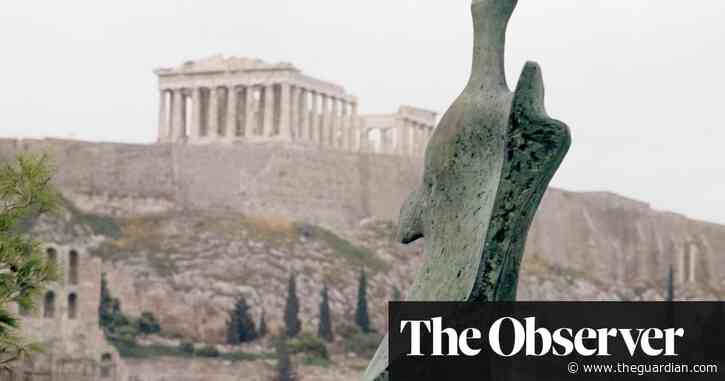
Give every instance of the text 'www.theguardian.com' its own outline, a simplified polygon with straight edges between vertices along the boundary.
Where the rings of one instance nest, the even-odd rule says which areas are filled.
[[[674,363],[666,364],[635,364],[631,363],[599,364],[570,362],[567,366],[567,371],[571,374],[575,375],[579,374],[622,375],[634,375],[638,376],[653,375],[687,375],[710,374],[719,374],[719,366],[716,364],[678,364]]]

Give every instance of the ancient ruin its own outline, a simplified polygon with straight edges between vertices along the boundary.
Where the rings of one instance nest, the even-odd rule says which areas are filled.
[[[126,381],[128,377],[126,368],[117,351],[107,342],[99,324],[98,310],[100,302],[101,274],[101,259],[88,256],[84,251],[77,248],[53,244],[48,244],[45,248],[48,260],[56,264],[60,274],[60,280],[52,283],[43,294],[36,311],[19,311],[16,305],[12,310],[21,317],[21,332],[24,337],[43,346],[43,351],[19,361],[15,368],[0,375],[1,381]]]
[[[547,116],[544,106],[544,90],[541,72],[537,64],[529,62],[524,68],[515,91],[511,92],[506,82],[504,67],[504,49],[506,28],[518,0],[474,0],[472,6],[474,26],[474,42],[473,67],[468,85],[443,117],[427,148],[422,182],[402,206],[398,235],[402,243],[409,243],[425,237],[425,260],[406,299],[412,301],[460,301],[481,302],[512,301],[516,299],[519,272],[529,228],[548,184],[568,151],[571,139],[566,125]],[[365,373],[365,380],[386,380],[388,367],[395,359],[388,359],[388,341],[386,336]]]
[[[339,85],[307,76],[290,63],[271,64],[258,59],[226,57],[218,55],[203,60],[189,61],[176,68],[165,68],[154,70],[159,80],[160,100],[158,142],[195,144],[275,141],[305,143],[338,150],[371,152],[421,157],[423,147],[432,133],[437,118],[434,112],[403,105],[396,114],[358,116],[358,99]]]

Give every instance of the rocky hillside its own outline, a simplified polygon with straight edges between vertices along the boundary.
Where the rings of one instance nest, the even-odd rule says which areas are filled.
[[[280,324],[289,276],[296,275],[305,329],[315,331],[320,288],[327,283],[337,329],[345,330],[353,319],[357,282],[361,269],[369,276],[369,302],[376,327],[385,328],[385,304],[391,297],[395,288],[403,290],[412,282],[418,264],[423,260],[420,243],[406,247],[394,242],[396,227],[389,221],[361,220],[357,227],[333,231],[303,222],[218,211],[176,211],[133,218],[115,218],[85,213],[69,204],[59,216],[36,223],[34,229],[47,239],[59,242],[80,242],[93,255],[103,258],[112,294],[120,298],[125,312],[135,316],[147,310],[158,316],[165,330],[206,342],[222,342],[227,312],[238,295],[246,295],[257,317],[264,310],[272,327]],[[661,300],[670,263],[679,264],[685,257],[690,268],[685,279],[677,283],[680,298],[720,299],[724,294],[715,277],[722,269],[720,252],[725,251],[725,228],[651,210],[644,204],[609,194],[582,194],[552,190],[547,195],[530,235],[519,290],[521,300]]]

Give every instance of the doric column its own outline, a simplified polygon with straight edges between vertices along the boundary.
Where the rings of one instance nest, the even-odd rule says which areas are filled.
[[[175,89],[172,93],[173,104],[172,109],[172,125],[171,130],[172,142],[178,142],[183,135],[184,111],[184,100],[183,91],[180,89]]]
[[[320,132],[319,140],[321,146],[327,146],[329,141],[329,132],[327,128],[328,122],[328,96],[325,94],[320,94],[321,100],[321,110],[319,118],[320,124],[319,130]]]
[[[342,100],[341,104],[342,106],[340,118],[339,117],[340,123],[339,122],[340,130],[340,137],[341,135],[340,148],[343,150],[349,150],[350,148],[349,142],[350,138],[349,124],[348,109],[349,105],[346,100]]]
[[[192,104],[191,121],[190,140],[198,140],[201,135],[202,112],[201,93],[201,89],[197,87],[192,89]]]
[[[359,136],[357,133],[358,125],[359,121],[358,116],[358,105],[356,101],[352,101],[350,105],[351,111],[349,125],[349,138],[350,136],[349,145],[351,150],[355,151],[359,149]]]
[[[316,91],[311,91],[310,95],[311,97],[311,110],[309,114],[309,136],[310,140],[314,143],[320,144],[319,133],[318,111],[319,107],[318,105],[319,95]]]
[[[299,88],[296,86],[290,86],[290,128],[292,140],[297,141],[300,139],[300,134],[299,127],[300,129],[299,116]]]
[[[338,106],[339,100],[333,97],[330,97],[331,107],[329,121],[329,141],[330,147],[336,148],[338,145],[339,119]]]
[[[308,93],[306,89],[300,88],[300,99],[299,103],[300,119],[300,137],[302,141],[308,141],[310,136],[309,131],[309,120],[308,97]]]
[[[262,136],[267,137],[272,136],[273,132],[274,122],[274,85],[267,85],[264,89],[263,108],[264,106],[263,123],[263,132]]]
[[[255,90],[254,86],[247,86],[245,89],[245,109],[244,132],[245,137],[251,137],[255,136],[255,132],[257,125],[255,118],[255,101],[254,96]]]
[[[217,137],[219,128],[218,124],[219,118],[219,114],[218,91],[216,87],[209,88],[208,108],[207,117],[208,117],[206,127],[207,125],[207,136],[212,139]]]
[[[282,139],[287,141],[291,140],[291,131],[290,118],[291,112],[290,108],[291,104],[291,87],[289,83],[281,83],[280,100],[280,119],[279,134]]]
[[[227,140],[233,140],[237,135],[238,106],[237,89],[233,86],[229,86],[227,92],[227,99],[226,136]]]
[[[160,90],[159,105],[158,128],[158,133],[157,140],[160,144],[168,141],[169,133],[169,124],[167,118],[167,101],[166,90]]]

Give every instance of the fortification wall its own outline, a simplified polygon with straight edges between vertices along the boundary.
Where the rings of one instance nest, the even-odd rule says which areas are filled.
[[[54,181],[68,198],[85,210],[116,215],[162,212],[171,208],[231,209],[245,213],[277,216],[329,226],[352,225],[367,217],[397,220],[399,208],[407,194],[414,188],[421,171],[421,158],[324,150],[311,146],[268,143],[225,146],[219,145],[144,145],[86,142],[62,140],[7,140],[0,140],[0,158],[10,158],[21,152],[46,152],[51,156],[58,170]]]

